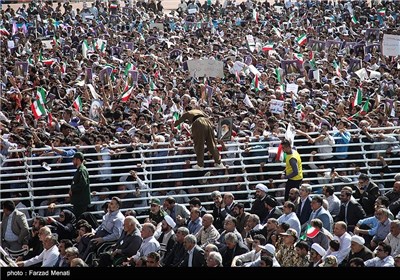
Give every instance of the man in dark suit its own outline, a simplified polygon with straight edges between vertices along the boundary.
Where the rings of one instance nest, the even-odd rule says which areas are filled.
[[[242,243],[244,242],[239,242],[239,240],[237,236],[232,232],[230,232],[225,235],[225,245],[227,246],[223,246],[220,250],[221,255],[223,259],[222,263],[224,267],[230,267],[233,259],[236,256],[238,256],[248,252],[249,250],[247,246]]]
[[[9,248],[10,250],[17,251],[21,250],[23,243],[29,234],[29,228],[25,214],[16,209],[15,205],[13,201],[8,200],[3,202],[2,209],[3,207],[3,214],[1,226],[1,246],[5,248]]]
[[[374,207],[375,201],[378,197],[380,195],[380,191],[378,186],[373,182],[372,182],[367,174],[361,173],[358,178],[358,184],[354,194],[354,198],[359,199],[360,206],[361,205],[365,211],[367,216],[373,216],[374,214],[375,209]]]
[[[197,240],[195,236],[191,234],[188,234],[190,235],[185,236],[184,240],[183,245],[186,251],[185,257],[184,259],[179,266],[180,267],[203,267],[205,264],[204,251],[201,247],[197,245]]]
[[[298,216],[301,226],[302,226],[307,223],[310,217],[311,211],[312,213],[311,204],[311,198],[309,195],[311,191],[311,189],[310,185],[306,184],[302,184],[299,189],[300,195],[300,202],[296,210],[296,215]]]
[[[364,210],[360,204],[356,201],[350,198],[353,196],[351,191],[347,189],[342,189],[340,196],[340,199],[342,203],[339,214],[336,217],[335,221],[343,221],[347,224],[347,228],[349,232],[353,232],[355,227],[355,226],[359,220],[365,218],[366,214]]]
[[[268,219],[273,218],[277,219],[283,214],[282,210],[277,207],[278,205],[278,204],[277,200],[273,197],[269,196],[267,196],[264,201],[265,208],[267,209],[267,214],[265,218],[262,222],[263,225],[267,223]]]
[[[76,152],[73,157],[73,164],[77,169],[74,175],[73,180],[71,184],[71,188],[69,192],[69,195],[71,199],[71,203],[73,206],[73,212],[78,220],[82,213],[87,211],[88,205],[90,205],[91,201],[90,186],[89,175],[87,170],[83,163],[84,157],[81,152]]]

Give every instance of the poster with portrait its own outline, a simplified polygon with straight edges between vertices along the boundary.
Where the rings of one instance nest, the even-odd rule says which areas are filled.
[[[128,73],[128,85],[132,85],[137,86],[138,84],[138,76],[139,78],[138,71],[136,70],[130,70]]]
[[[28,73],[28,62],[23,62],[19,61],[15,63],[15,69],[14,76],[17,77],[23,77],[27,75]]]
[[[325,47],[327,50],[331,50],[335,48],[338,50],[342,49],[343,41],[337,40],[327,40],[325,43]]]
[[[233,119],[229,117],[230,118],[223,118],[219,120],[218,127],[218,131],[217,136],[218,140],[227,141],[228,141],[231,139],[232,133],[232,125]]]
[[[348,73],[352,73],[357,71],[361,69],[362,67],[362,61],[360,59],[356,59],[352,58],[353,59],[350,59],[348,70]]]
[[[376,54],[381,52],[380,44],[375,44],[377,43],[373,44],[372,44],[365,46],[364,51],[365,49],[365,54],[369,54],[368,53],[372,54]]]
[[[282,60],[281,63],[281,68],[282,68],[285,75],[300,75],[302,70],[302,64],[300,61],[296,60]]]
[[[313,51],[320,52],[324,50],[325,50],[326,41],[325,43],[325,41],[315,40],[310,40],[309,45],[309,46]]]
[[[103,105],[103,101],[99,100],[100,99],[96,99],[92,101],[90,108],[89,114],[89,118],[95,121],[99,121],[100,119],[100,109]]]
[[[111,46],[111,55],[114,56],[120,56],[120,55],[122,51],[122,47],[113,46],[112,48]]]
[[[111,67],[107,67],[103,69],[99,72],[98,76],[99,74],[99,78],[100,82],[104,85],[107,85],[109,82],[110,74],[111,72],[106,69],[111,69],[112,72],[112,68]]]
[[[123,50],[127,49],[130,50],[134,50],[134,42],[121,42],[120,45]]]
[[[376,28],[367,28],[365,32],[365,38],[366,42],[371,43],[375,42],[379,42],[379,35],[380,29]]]
[[[86,68],[85,71],[85,84],[92,84],[93,79],[93,75],[92,68]]]

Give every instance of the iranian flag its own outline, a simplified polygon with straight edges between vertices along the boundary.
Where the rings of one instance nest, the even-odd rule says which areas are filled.
[[[177,111],[176,110],[173,114],[173,118],[175,122],[180,118],[180,113]],[[180,130],[181,129],[181,125],[179,125],[176,127]]]
[[[39,61],[43,63],[44,65],[49,66],[54,65],[52,64],[56,62],[56,60],[54,59],[44,59],[43,56],[42,50],[40,50],[39,57]]]
[[[118,7],[118,5],[114,3],[111,3],[110,5],[110,9],[117,9]]]
[[[49,111],[47,115],[48,121],[48,126],[51,126],[53,121],[52,113],[50,112]]]
[[[102,39],[97,39],[95,47],[98,51],[99,50],[102,54],[105,51],[107,43],[107,41]]]
[[[308,35],[304,34],[302,35],[297,38],[296,37],[296,42],[301,46],[305,44],[307,41],[307,36]]]
[[[37,88],[36,96],[36,100],[39,101],[40,104],[46,104],[46,92],[42,87],[38,87],[40,88]]]
[[[364,115],[368,113],[369,109],[369,97],[368,97],[362,108],[360,112],[361,115]]]
[[[260,89],[259,83],[259,79],[257,75],[256,74],[252,82],[251,87],[253,90],[254,88],[257,93]]]
[[[10,36],[10,33],[3,27],[1,27],[0,30],[0,34],[6,36]]]
[[[362,92],[361,88],[358,88],[355,94],[352,106],[354,107],[358,105],[361,105],[362,101]]]
[[[275,161],[282,162],[285,160],[286,155],[283,151],[283,149],[282,144],[279,144],[276,155],[275,160]]]
[[[310,66],[314,69],[316,69],[316,66],[315,59],[313,51],[310,51],[309,54],[309,62]]]
[[[84,40],[82,44],[82,54],[84,58],[87,58],[87,54],[89,49],[89,45],[87,41],[88,40]]]
[[[31,109],[33,114],[35,118],[35,119],[39,119],[42,115],[46,115],[46,111],[44,105],[39,102],[39,100],[35,100],[31,105]]]
[[[259,20],[259,14],[254,8],[253,11],[252,16],[253,14],[253,19],[257,24]]]
[[[34,65],[34,60],[33,62],[32,57],[31,55],[28,59],[28,61],[27,61],[29,65]]]
[[[281,77],[279,68],[275,68],[275,74],[277,79],[280,84],[281,82]]]
[[[60,68],[61,73],[65,74],[66,72],[66,65],[63,61],[63,63],[61,63]]]
[[[304,62],[304,58],[302,54],[298,53],[294,53],[294,55],[293,55],[295,59],[301,62],[302,64]]]
[[[128,101],[132,93],[133,87],[132,85],[129,89],[123,92],[121,97],[121,101],[126,102]]]
[[[274,43],[270,43],[266,44],[266,45],[262,47],[262,51],[268,51],[273,50]]]
[[[149,83],[150,87],[150,91],[155,91],[157,88],[155,84],[151,78],[150,76],[150,82]]]
[[[359,22],[355,16],[354,14],[351,19],[352,23],[356,24],[360,23]]]
[[[129,71],[134,70],[135,70],[135,66],[131,63],[129,62],[125,68],[124,75],[127,76],[128,76]]]
[[[74,108],[79,112],[81,112],[83,107],[81,98],[80,97],[79,95],[74,101],[73,104]]]
[[[238,83],[240,83],[241,79],[240,80],[240,76],[238,71],[236,71],[235,75]]]
[[[275,32],[278,37],[282,37],[280,31],[275,27],[273,27],[273,31]]]
[[[341,77],[340,66],[335,60],[333,63],[333,64],[335,71],[336,75],[339,77]]]
[[[58,40],[56,36],[54,34],[53,38],[53,42],[52,42],[54,46],[58,46]]]
[[[386,12],[386,9],[384,8],[382,8],[378,10],[378,15],[383,16],[385,16]]]

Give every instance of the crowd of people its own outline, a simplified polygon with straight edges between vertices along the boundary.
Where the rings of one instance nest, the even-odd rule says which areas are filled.
[[[14,198],[3,203],[2,246],[14,252],[30,247],[28,255],[18,257],[17,266],[73,266],[161,266],[184,267],[207,266],[400,266],[400,176],[391,175],[399,171],[400,56],[386,52],[386,35],[400,35],[399,1],[342,1],[277,1],[273,4],[248,0],[238,4],[231,1],[181,2],[176,10],[164,13],[161,1],[126,3],[96,1],[90,6],[75,10],[67,3],[52,7],[51,2],[31,3],[15,11],[9,7],[1,11],[1,65],[0,163],[10,182],[2,181],[2,189],[10,189],[4,194]],[[52,179],[61,175],[53,170],[63,171],[71,177],[57,183],[71,186],[70,194],[63,188],[50,191],[52,195],[65,194],[64,202],[50,199],[35,202],[36,206],[44,206],[42,215],[19,211],[14,202],[28,183],[23,181],[24,159],[31,156],[33,165],[48,169],[49,157],[55,157],[51,173],[33,175],[33,188],[52,186]],[[138,158],[137,149],[150,149],[146,156],[154,158],[152,193],[141,174],[146,167],[124,168],[123,160]],[[236,174],[211,180],[216,188],[197,188],[201,180],[181,181],[183,177],[194,177],[215,165],[210,176]],[[249,203],[247,194],[231,194],[245,189],[242,176],[245,172],[262,174],[251,177],[255,199]],[[213,134],[219,123],[231,126],[231,139],[217,141]],[[235,168],[240,152],[248,163],[257,167]],[[99,197],[99,192],[122,191],[126,196]],[[280,149],[286,154],[286,169],[271,163],[281,162]],[[207,191],[210,195],[197,197],[173,196]],[[115,176],[115,165],[131,176]],[[242,142],[242,150],[232,150],[231,142]],[[84,200],[73,196],[84,185]],[[200,60],[206,61],[213,67],[202,69]],[[319,189],[307,177],[318,177]],[[34,196],[47,195],[48,191],[39,189]],[[73,208],[59,208],[56,204],[72,204]],[[177,155],[188,155],[183,162],[181,158],[168,158]],[[205,207],[201,204],[211,199],[215,202]],[[30,231],[27,215],[33,215]],[[143,220],[135,219],[136,213],[145,216]],[[384,179],[383,183],[374,183],[374,178]],[[329,184],[342,181],[346,186]],[[137,208],[129,213],[120,209]],[[188,187],[174,191],[173,186]],[[156,191],[170,186],[170,191]],[[176,178],[173,183],[161,180]],[[270,190],[283,187],[284,192]],[[204,141],[208,154],[204,157]],[[358,152],[368,150],[364,157]],[[181,169],[193,169],[182,174]]]

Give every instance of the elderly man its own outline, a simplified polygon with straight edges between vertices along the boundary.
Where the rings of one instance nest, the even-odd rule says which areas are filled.
[[[197,240],[195,236],[190,234],[188,234],[184,239],[183,245],[187,253],[185,257],[181,263],[180,263],[179,267],[203,267],[205,263],[204,252],[204,250],[200,248],[201,247],[197,245]]]
[[[365,240],[361,236],[355,235],[351,237],[351,243],[350,247],[351,251],[350,252],[340,265],[343,266],[350,266],[350,265],[349,261],[354,258],[360,258],[364,261],[371,259],[375,256],[374,255],[371,250],[364,245],[365,244]]]
[[[25,261],[20,261],[16,263],[20,267],[27,267],[41,262],[42,263],[41,267],[53,267],[56,263],[58,259],[59,253],[58,247],[57,244],[57,236],[53,235],[49,235],[44,238],[43,245],[44,250],[43,250],[41,254]]]
[[[124,230],[121,236],[115,245],[108,252],[101,254],[98,266],[101,267],[114,266],[118,266],[130,256],[135,255],[142,243],[142,237],[140,236],[140,232],[137,226],[139,223],[135,217],[131,216],[127,216],[125,219],[123,224]]]
[[[198,241],[198,243],[203,249],[207,244],[215,242],[220,236],[220,234],[213,224],[214,219],[212,215],[210,214],[205,214],[202,219],[202,226],[200,230],[195,235]]]

